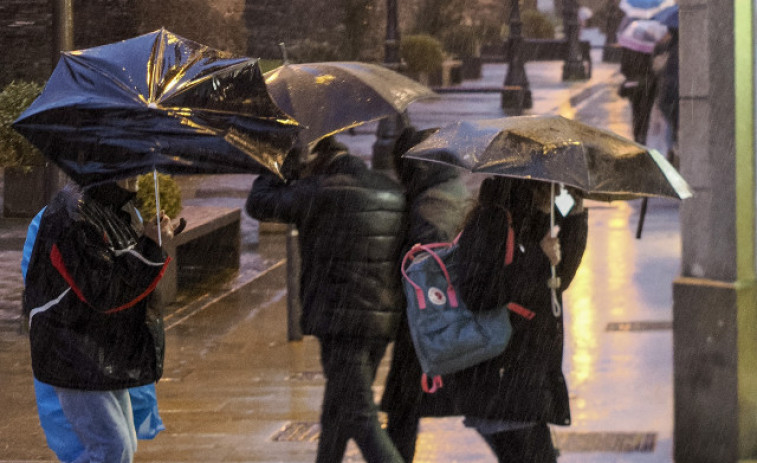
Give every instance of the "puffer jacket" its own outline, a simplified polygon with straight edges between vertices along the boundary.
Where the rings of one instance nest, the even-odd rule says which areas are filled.
[[[87,390],[110,390],[128,388],[152,383],[159,379],[162,373],[164,338],[162,319],[156,308],[148,307],[150,296],[164,272],[169,260],[155,242],[139,234],[131,223],[130,202],[107,203],[106,186],[83,193],[76,187],[70,186],[61,191],[48,206],[43,214],[29,264],[23,303],[25,312],[29,318],[32,365],[34,376],[40,381],[54,386]],[[92,196],[99,191],[98,200]]]
[[[298,230],[302,265],[300,295],[303,308],[302,333],[320,337],[343,336],[392,339],[401,315],[401,290],[398,266],[406,219],[404,194],[402,188],[386,175],[369,169],[362,160],[351,155],[344,155],[337,158],[317,174],[286,184],[272,176],[261,176],[256,179],[246,204],[246,211],[253,218],[264,221],[277,221],[295,224]]]

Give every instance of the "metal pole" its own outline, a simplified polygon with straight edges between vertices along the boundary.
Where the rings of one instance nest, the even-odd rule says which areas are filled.
[[[511,4],[509,20],[509,26],[510,30],[507,45],[506,53],[508,57],[508,65],[506,75],[504,81],[504,88],[501,94],[501,108],[506,109],[515,109],[519,114],[522,109],[530,109],[532,106],[532,98],[529,84],[524,65],[523,52],[522,22],[520,17],[519,4],[519,0],[511,0]]]
[[[562,81],[577,80],[582,80],[588,78],[587,73],[582,61],[579,40],[579,36],[580,30],[578,18],[578,7],[577,0],[565,0],[563,7],[563,23],[565,32],[566,48],[566,54],[564,63]]]
[[[406,124],[405,115],[398,115],[385,118],[378,122],[377,138],[373,146],[372,168],[376,170],[389,170],[393,168],[392,153],[395,142]],[[398,25],[398,19],[397,0],[387,0],[386,4],[387,12],[386,32],[384,66],[395,71],[400,71],[402,67],[399,50],[400,46],[400,37]]]
[[[300,289],[301,259],[299,249],[298,231],[294,225],[291,224],[287,226],[286,239],[287,263],[286,261],[287,281],[287,335],[288,341],[298,341],[303,339],[303,333],[301,328],[302,308],[300,297]]]
[[[620,9],[618,0],[608,0],[608,10],[606,24],[606,38],[603,50],[603,54],[602,58],[603,62],[611,62],[613,63],[620,62],[620,49],[617,43],[617,33],[624,15],[621,9]]]
[[[60,51],[74,50],[74,25],[73,0],[52,0],[52,18],[53,40],[51,46],[51,70],[53,70],[57,64],[60,57]],[[60,171],[53,163],[48,161],[45,166],[43,187],[45,202],[49,203],[60,188],[62,183]]]

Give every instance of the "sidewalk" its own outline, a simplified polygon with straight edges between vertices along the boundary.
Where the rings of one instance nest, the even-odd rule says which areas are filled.
[[[167,313],[168,344],[165,375],[157,387],[166,430],[153,441],[140,441],[137,462],[313,462],[323,382],[316,341],[309,337],[297,342],[286,342],[285,248],[282,235],[259,235],[256,221],[244,215],[241,271],[224,285],[183,294]],[[590,203],[589,245],[579,272],[565,296],[566,339],[564,368],[570,389],[573,425],[553,428],[562,463],[603,463],[608,462],[665,463],[672,461],[672,280],[678,273],[680,247],[677,206],[663,200],[650,202],[642,241],[634,239],[638,203]],[[0,391],[0,406],[7,418],[0,423],[0,461],[54,461],[39,427],[34,406],[26,338],[13,330],[22,286],[18,269],[26,221],[0,219]],[[628,104],[614,94],[620,79],[617,65],[601,63],[601,50],[595,50],[593,76],[588,82],[561,83],[562,62],[528,63],[526,68],[535,102],[531,114],[562,114],[630,136]],[[491,462],[495,460],[477,435],[462,426],[460,418],[423,419],[416,462]],[[446,94],[438,101],[412,104],[409,113],[413,124],[422,129],[458,119],[502,117],[498,94]],[[184,203],[241,207],[254,177],[244,175],[181,178]],[[376,123],[339,136],[355,153],[370,159]],[[501,84],[507,65],[485,65],[483,78],[474,84],[485,86]],[[380,369],[375,391],[380,398],[388,367],[388,354]],[[362,462],[356,447],[351,443],[345,461]]]

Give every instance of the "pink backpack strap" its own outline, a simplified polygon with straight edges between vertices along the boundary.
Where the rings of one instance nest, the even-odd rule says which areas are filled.
[[[506,305],[507,309],[515,313],[528,320],[533,319],[536,313],[532,311],[515,302],[511,302]]]
[[[427,393],[433,394],[439,389],[443,387],[443,381],[441,376],[437,375],[432,378],[432,384],[433,385],[429,386],[428,381],[428,375],[424,372],[421,379],[421,386],[423,391]]]
[[[505,265],[511,264],[514,258],[514,254],[515,242],[514,230],[512,226],[512,218],[510,212],[506,211],[508,222],[508,227],[506,241],[506,246]]]
[[[450,243],[445,243],[415,244],[404,256],[401,267],[401,272],[403,276],[414,289],[420,310],[426,308],[425,297],[422,288],[418,285],[407,275],[406,270],[408,261],[413,259],[415,255],[422,251],[426,252],[437,262],[443,273],[448,284],[447,291],[447,296],[451,306],[458,307],[458,300],[447,269],[445,264],[434,250],[440,248],[448,248],[453,245],[457,241]]]

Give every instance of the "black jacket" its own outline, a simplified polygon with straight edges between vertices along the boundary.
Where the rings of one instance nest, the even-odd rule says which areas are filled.
[[[551,297],[547,282],[551,274],[549,260],[541,250],[539,242],[549,229],[549,214],[529,211],[525,200],[513,198],[512,202],[503,201],[500,205],[494,205],[487,216],[496,221],[506,206],[511,211],[516,240],[514,259],[511,265],[504,267],[502,250],[493,244],[504,241],[496,228],[481,226],[497,236],[477,236],[471,241],[465,241],[465,231],[460,242],[461,250],[470,246],[478,248],[461,259],[469,267],[461,272],[468,278],[461,285],[461,294],[472,310],[484,310],[488,307],[501,306],[508,302],[515,302],[534,312],[535,316],[531,321],[511,313],[513,333],[507,348],[503,354],[491,360],[452,375],[447,381],[454,391],[456,407],[460,413],[468,416],[526,422],[539,421],[563,425],[570,424],[570,412],[567,388],[562,370],[563,343],[564,339],[563,316],[555,317],[552,312]],[[588,224],[587,212],[562,217],[556,212],[556,222],[560,227],[559,235],[562,259],[556,270],[562,284],[556,295],[562,304],[562,292],[568,287],[580,263],[586,244]]]
[[[33,373],[38,380],[55,386],[88,390],[114,390],[149,384],[160,378],[163,364],[164,334],[161,316],[155,308],[148,307],[149,297],[162,276],[168,261],[160,248],[151,240],[139,234],[131,222],[131,215],[120,207],[129,208],[130,203],[108,204],[108,187],[97,188],[83,194],[75,187],[67,187],[56,196],[43,214],[28,268],[24,298],[24,311],[30,318],[30,339]]]
[[[469,194],[456,168],[440,164],[421,161],[406,160],[399,175],[407,189],[409,215],[408,230],[403,251],[403,255],[416,243],[448,242],[453,240],[462,226],[468,204]],[[446,416],[455,414],[443,389],[432,396],[423,392],[420,384],[422,372],[415,352],[408,326],[407,317],[403,315],[394,346],[391,365],[381,403],[382,410],[401,413],[411,408],[419,407],[420,416]]]
[[[392,339],[402,311],[398,264],[405,224],[405,199],[401,187],[387,176],[371,170],[357,157],[346,155],[337,158],[317,174],[286,184],[272,176],[261,176],[256,179],[246,205],[247,214],[256,219],[294,223],[298,229],[302,267],[300,295],[303,307],[302,333],[322,337],[332,335]]]

